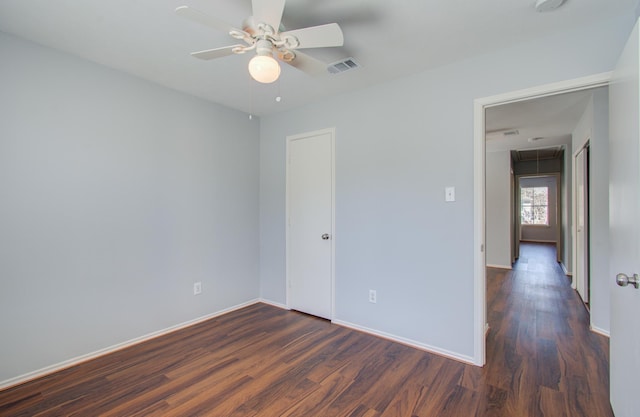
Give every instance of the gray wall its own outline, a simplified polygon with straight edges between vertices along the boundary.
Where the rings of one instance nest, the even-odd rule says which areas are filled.
[[[633,25],[633,15],[616,20],[610,20],[464,61],[264,118],[261,124],[261,186],[260,205],[261,289],[263,298],[285,303],[285,139],[288,135],[336,126],[336,319],[424,344],[466,358],[473,357],[474,287],[473,254],[473,99],[602,72],[612,68]],[[457,202],[444,203],[444,187],[455,186]],[[377,289],[378,303],[373,305],[367,301],[368,288]]]
[[[486,265],[495,267],[511,268],[511,208],[512,204],[511,197],[511,156],[510,151],[486,152],[486,207],[485,211],[486,221]]]
[[[258,239],[259,127],[242,113],[196,99],[74,57],[0,34],[0,213],[0,382],[252,300],[259,297]],[[203,294],[195,297],[191,290],[194,281],[202,281]]]

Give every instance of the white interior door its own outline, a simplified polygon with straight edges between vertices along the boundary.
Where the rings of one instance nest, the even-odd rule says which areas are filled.
[[[610,371],[611,401],[616,417],[640,417],[640,397],[637,392],[640,385],[640,325],[638,321],[640,314],[640,291],[632,285],[621,287],[615,285],[614,280],[617,274],[622,273],[632,276],[640,271],[640,163],[639,86],[638,82],[639,62],[639,32],[637,23],[617,64],[610,87],[610,255],[611,309]]]
[[[576,226],[575,230],[576,236],[576,268],[575,272],[576,288],[584,302],[589,302],[589,276],[589,259],[588,250],[589,246],[588,241],[588,201],[587,150],[584,148],[575,155],[575,164],[576,220]]]
[[[328,319],[332,318],[333,288],[333,242],[334,226],[333,217],[334,129],[287,137],[288,164],[287,169],[287,256],[288,306],[293,309]]]

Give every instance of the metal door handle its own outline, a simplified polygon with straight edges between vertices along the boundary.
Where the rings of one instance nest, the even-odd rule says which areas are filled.
[[[326,233],[324,234],[320,237],[324,240],[328,240],[330,237],[330,235]]]
[[[620,273],[616,275],[616,282],[618,286],[625,287],[629,285],[629,284],[633,285],[636,289],[640,288],[640,278],[638,274],[634,274],[630,277],[623,273]]]

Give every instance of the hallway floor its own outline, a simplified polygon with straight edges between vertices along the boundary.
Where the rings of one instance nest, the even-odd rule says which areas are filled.
[[[521,243],[520,257],[511,270],[487,269],[487,292],[489,332],[487,342],[487,382],[508,392],[505,407],[509,412],[505,415],[552,416],[579,416],[612,417],[609,399],[608,338],[589,331],[589,315],[577,293],[570,287],[570,278],[565,275],[556,260],[555,245],[549,244]]]

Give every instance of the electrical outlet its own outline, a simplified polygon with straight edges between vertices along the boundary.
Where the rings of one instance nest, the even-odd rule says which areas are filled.
[[[198,295],[202,293],[202,283],[200,282],[195,282],[193,285],[193,291],[194,295]]]
[[[377,303],[377,295],[376,290],[371,290],[370,288],[369,293],[369,302],[372,303]]]

